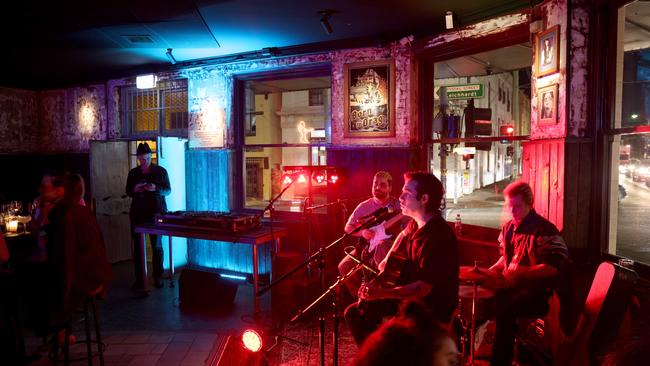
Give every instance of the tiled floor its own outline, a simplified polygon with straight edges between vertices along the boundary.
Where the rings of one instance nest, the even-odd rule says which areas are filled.
[[[264,330],[271,328],[271,294],[261,297],[261,316],[253,317],[252,285],[240,285],[233,304],[207,314],[181,312],[178,306],[178,276],[175,281],[176,287],[171,288],[167,280],[163,289],[153,289],[147,297],[130,291],[132,264],[128,262],[114,265],[116,279],[105,299],[98,301],[103,340],[106,345],[105,360],[107,366],[153,365],[168,366],[188,366],[211,365],[214,359],[223,349],[228,335],[241,333],[242,329],[253,327]],[[282,342],[269,356],[271,365],[293,365],[318,364],[318,332],[316,322],[312,319],[286,328],[283,324],[272,324],[299,342]],[[34,362],[30,366],[50,365],[46,351],[42,345],[42,339],[27,335],[26,344],[28,355],[40,351],[42,358]],[[353,353],[355,349],[344,325],[341,325],[343,343],[339,345],[343,354]],[[76,344],[71,349],[71,356],[85,354],[85,344]],[[74,324],[74,334],[79,339],[84,339],[83,322]],[[327,341],[331,342],[331,333],[327,333]]]

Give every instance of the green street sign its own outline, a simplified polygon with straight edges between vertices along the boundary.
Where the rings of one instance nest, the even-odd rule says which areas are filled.
[[[446,86],[447,99],[473,99],[482,98],[484,95],[484,91],[483,84],[466,84],[462,85],[456,85]]]

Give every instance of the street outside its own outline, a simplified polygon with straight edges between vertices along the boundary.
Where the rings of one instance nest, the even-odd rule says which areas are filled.
[[[619,182],[626,190],[627,196],[620,201],[618,211],[617,242],[617,247],[616,254],[620,256],[632,259],[646,264],[650,264],[650,188],[646,187],[645,182],[635,182],[623,175],[619,175]]]
[[[639,262],[650,264],[650,189],[642,182],[635,182],[621,174],[618,181],[626,190],[627,196],[620,201],[618,209],[617,242],[616,255],[632,259]],[[494,184],[475,191],[471,194],[459,198],[456,204],[449,200],[444,214],[447,221],[454,221],[457,214],[460,214],[463,223],[495,228],[500,228],[509,217],[503,210],[504,201],[502,194],[503,189],[511,181],[505,180]]]

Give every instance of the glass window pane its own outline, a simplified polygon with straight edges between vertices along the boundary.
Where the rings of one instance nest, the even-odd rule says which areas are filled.
[[[445,188],[446,209],[444,213],[446,219],[451,221],[460,213],[463,222],[486,227],[499,228],[505,223],[502,214],[504,203],[502,193],[503,188],[515,177],[521,175],[521,165],[522,147],[520,141],[500,142],[447,144],[435,142],[432,146],[431,156],[438,157],[431,160],[430,171],[440,178]]]
[[[447,208],[445,212],[448,220],[452,220],[460,212],[463,222],[499,229],[502,223],[501,213],[503,205],[502,188],[521,174],[521,142],[509,139],[514,136],[526,136],[530,134],[531,106],[531,73],[532,51],[530,44],[526,43],[434,63],[434,98],[433,139],[440,141],[432,144],[430,168],[435,175],[441,177],[446,190]],[[466,141],[480,137],[503,138],[496,141]],[[455,139],[449,143],[444,139]]]
[[[245,87],[245,105],[244,132],[246,145],[259,144],[277,144],[281,143],[300,144],[329,142],[329,127],[331,119],[330,106],[330,77],[312,77],[310,78],[284,79],[261,81],[247,81]],[[315,87],[322,91],[321,99],[322,103],[318,105],[312,105],[311,92]],[[321,137],[320,131],[326,131],[325,137]]]
[[[306,197],[311,197],[309,205],[325,203],[327,199],[327,172],[318,168],[310,169],[309,167],[317,165],[325,166],[325,147],[285,147],[263,148],[247,147],[244,153],[244,176],[245,208],[263,209],[273,197],[277,196],[286,186],[284,180],[288,174],[296,170],[289,172],[287,167],[306,167],[302,173],[293,174],[290,178],[296,180],[282,195],[275,203],[275,210],[297,212],[302,212]],[[325,173],[324,180],[320,180],[317,175]],[[298,179],[300,174],[303,175],[304,180]]]
[[[613,135],[610,190],[610,197],[608,253],[628,258],[650,265],[650,178],[650,134],[643,133]],[[645,15],[650,11],[650,3],[637,1],[619,9],[616,75],[613,128],[650,126],[650,34],[638,25],[644,24]]]

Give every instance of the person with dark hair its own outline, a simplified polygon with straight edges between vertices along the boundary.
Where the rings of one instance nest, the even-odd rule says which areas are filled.
[[[138,144],[136,154],[139,166],[130,170],[128,174],[126,186],[126,194],[132,198],[129,216],[130,218],[133,243],[133,250],[135,281],[131,289],[138,290],[143,289],[146,279],[142,270],[141,264],[145,259],[139,249],[140,234],[135,232],[135,226],[139,224],[154,224],[156,214],[167,212],[165,197],[171,193],[171,187],[167,171],[162,167],[152,163],[152,152],[148,144],[145,142]],[[153,268],[152,273],[155,287],[160,288],[164,286],[162,279],[163,269],[163,249],[158,235],[149,235],[152,248],[152,260]]]
[[[362,301],[351,305],[345,310],[345,318],[357,344],[361,345],[366,338],[382,323],[384,317],[393,315],[397,312],[399,301],[406,298],[420,298],[430,308],[434,320],[444,324],[450,321],[457,304],[459,263],[457,242],[453,231],[441,216],[440,209],[444,192],[441,182],[432,174],[421,172],[413,172],[404,174],[405,182],[399,199],[402,213],[413,219],[396,239],[388,255],[379,265],[380,274],[360,290],[358,295]],[[385,285],[390,282],[395,286]],[[396,271],[396,266],[402,269]]]
[[[396,211],[400,210],[398,198],[391,196],[392,186],[392,177],[387,171],[379,171],[373,176],[372,189],[372,197],[360,203],[354,210],[348,219],[344,229],[346,233],[352,232],[365,222],[363,218],[382,208],[386,207]],[[358,245],[353,254],[367,261],[371,265],[376,267],[385,257],[392,245],[394,238],[402,229],[402,220],[398,219],[389,228],[383,224],[379,227],[364,229],[352,235],[358,237],[362,245]],[[349,292],[355,297],[361,284],[369,274],[362,269],[346,280],[345,284]],[[338,265],[339,273],[342,277],[356,266],[355,262],[346,255]],[[380,228],[384,234],[390,234],[391,237],[380,239],[382,236],[378,234]]]
[[[495,308],[496,314],[496,327],[495,338],[492,350],[492,365],[508,365],[512,364],[514,340],[517,328],[517,319],[521,318],[542,316],[548,312],[548,301],[553,292],[554,281],[559,269],[568,257],[568,249],[557,228],[550,222],[536,213],[533,208],[534,200],[532,189],[526,182],[520,180],[509,184],[504,190],[505,208],[513,218],[502,228],[499,238],[500,259],[490,269],[501,274],[483,285],[497,291]]]
[[[432,319],[431,314],[422,302],[405,300],[401,305],[399,315],[383,324],[367,338],[356,357],[353,366],[380,366],[384,365],[421,366],[447,366],[458,365],[458,348],[446,329]]]

